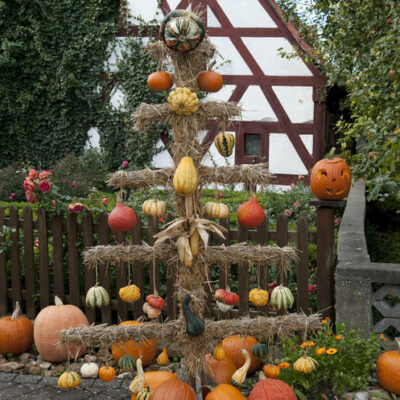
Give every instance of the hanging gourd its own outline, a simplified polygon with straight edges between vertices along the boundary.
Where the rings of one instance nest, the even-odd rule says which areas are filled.
[[[269,296],[267,290],[260,289],[258,288],[253,288],[249,293],[249,301],[254,305],[258,307],[261,307],[266,305],[268,301]]]
[[[226,288],[228,289],[220,289],[216,290],[215,295],[216,303],[219,310],[223,312],[226,312],[230,310],[236,305],[240,302],[240,298],[236,293],[232,292],[231,291],[229,287]]]
[[[318,366],[318,362],[314,359],[310,357],[306,356],[304,356],[300,358],[293,364],[293,369],[298,372],[308,374],[315,370]]]
[[[287,310],[293,306],[294,300],[293,294],[291,293],[290,289],[281,284],[273,289],[271,296],[270,304],[276,309],[279,310]]]
[[[191,196],[195,192],[197,188],[198,178],[196,170],[193,161],[192,157],[184,156],[180,161],[174,175],[173,180],[173,185],[177,193],[181,196],[186,197]]]
[[[255,228],[262,224],[264,220],[264,210],[259,204],[256,197],[252,197],[249,201],[243,203],[239,206],[237,214],[238,222],[242,225],[251,228]]]
[[[201,71],[197,78],[197,82],[198,86],[201,91],[210,92],[217,92],[222,88],[223,84],[223,80],[222,75],[215,71]]]
[[[151,73],[148,77],[147,82],[148,86],[151,90],[158,91],[164,91],[168,90],[172,87],[173,83],[171,76],[168,72],[164,71],[158,71]]]
[[[64,389],[68,389],[77,387],[80,383],[81,382],[81,378],[76,372],[72,371],[67,371],[60,375],[60,376],[57,383],[60,388]]]
[[[197,111],[199,101],[197,95],[188,88],[179,87],[172,91],[171,91],[168,97],[168,101],[170,110],[176,113],[176,114],[188,116],[192,114]]]
[[[132,284],[121,288],[119,290],[119,295],[122,300],[126,302],[134,302],[141,298],[140,297],[141,295],[140,290],[136,285]]]
[[[164,215],[166,212],[166,204],[164,201],[149,199],[144,202],[142,206],[142,209],[145,214],[149,216],[156,216],[158,217]]]
[[[218,219],[223,219],[228,217],[229,215],[229,207],[222,203],[212,202],[207,202],[204,208],[206,213],[208,217]]]
[[[203,22],[200,17],[195,14],[185,10],[178,9],[171,12],[165,17],[160,26],[160,36],[167,46],[175,50],[182,52],[186,52],[195,48],[200,44],[204,37],[205,33]]]
[[[99,307],[107,306],[109,303],[109,296],[107,290],[103,287],[96,283],[96,285],[90,288],[87,293],[86,298],[86,305],[92,307],[92,308]]]
[[[116,374],[115,368],[114,368],[110,366],[102,366],[99,370],[99,378],[103,381],[108,382],[112,380],[113,380]]]
[[[220,132],[215,136],[214,141],[215,146],[220,154],[224,157],[228,157],[232,155],[234,146],[235,146],[235,135],[224,132]]]
[[[156,290],[155,289],[155,294],[151,294],[146,297],[146,301],[149,305],[158,309],[161,310],[165,307],[165,302],[163,298],[159,296]]]
[[[164,347],[162,351],[157,358],[157,364],[160,365],[167,365],[169,363],[168,352],[167,354],[167,349]]]
[[[247,350],[243,349],[241,351],[245,358],[245,364],[241,367],[233,374],[232,379],[232,383],[239,386],[243,384],[244,382],[250,367],[251,361],[251,360],[250,356]]]
[[[139,358],[136,362],[137,375],[136,376],[132,381],[129,387],[130,391],[135,394],[137,394],[143,389],[145,384],[145,380],[143,368],[141,359]]]
[[[191,295],[186,295],[182,302],[182,307],[184,316],[186,323],[186,332],[191,336],[198,336],[202,334],[205,328],[204,320],[194,315],[192,311],[189,307],[189,304],[191,300]]]
[[[147,314],[148,318],[153,319],[154,319],[158,318],[161,314],[161,310],[157,308],[151,306],[146,302],[145,302],[142,307],[143,311]]]
[[[121,197],[117,194],[117,203],[115,207],[111,212],[108,218],[109,227],[113,230],[117,232],[125,232],[130,230],[136,225],[137,221],[136,216],[133,210],[122,203]]]

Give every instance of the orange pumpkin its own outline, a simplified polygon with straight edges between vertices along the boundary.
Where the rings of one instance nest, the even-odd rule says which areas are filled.
[[[251,362],[248,374],[252,374],[257,370],[259,366],[261,361],[260,357],[257,357],[252,354],[251,349],[252,346],[259,343],[258,340],[251,336],[243,337],[235,335],[226,338],[221,342],[226,354],[226,357],[233,361],[233,362],[238,369],[245,364],[245,358],[241,352],[242,348],[243,349],[247,350],[250,355]]]
[[[273,364],[267,364],[263,366],[263,371],[267,378],[276,378],[280,373],[280,367]]]
[[[235,365],[230,359],[225,357],[224,359],[219,360],[212,358],[210,354],[206,354],[205,357],[207,364],[209,367],[208,375],[210,375],[217,383],[222,384],[227,384],[231,382],[232,375],[234,374],[237,369]]]
[[[113,380],[116,374],[116,372],[114,368],[110,366],[102,366],[99,370],[99,378],[103,381],[107,382]]]
[[[170,400],[174,399],[185,400],[196,400],[196,394],[192,387],[185,383],[175,379],[171,379],[164,382],[157,387],[153,393],[151,400]]]
[[[223,84],[223,80],[222,75],[217,72],[213,71],[203,71],[198,75],[197,80],[197,82],[198,86],[201,91],[212,92],[217,92],[222,88]]]
[[[149,366],[155,356],[157,352],[157,339],[150,339],[145,342],[141,342],[138,347],[137,342],[130,340],[127,342],[116,343],[111,346],[112,351],[112,355],[116,363],[118,363],[120,358],[125,355],[130,355],[137,359],[140,357],[142,358],[142,363],[144,367]],[[144,324],[134,321],[124,321],[118,325],[133,326],[138,326]]]
[[[89,323],[84,313],[77,307],[73,305],[64,305],[61,300],[56,296],[55,301],[55,305],[51,305],[46,307],[40,311],[35,320],[34,327],[34,342],[37,349],[42,358],[50,362],[62,362],[68,360],[68,347],[73,359],[76,356],[81,356],[84,352],[87,346],[81,345],[58,346],[59,335],[59,331],[66,329],[85,326],[89,326]]]
[[[376,364],[377,366],[377,378],[379,383],[384,389],[393,394],[400,395],[400,351],[387,351],[382,354],[379,357]],[[400,340],[396,339],[398,345],[400,350]]]
[[[0,319],[0,353],[5,355],[9,353],[16,355],[22,354],[31,348],[34,342],[33,333],[33,324],[28,318],[21,316],[21,310],[18,302],[16,302],[15,310],[11,316],[4,317]]]
[[[238,389],[231,385],[227,384],[220,384],[206,396],[205,400],[246,400],[246,398]]]
[[[150,371],[145,373],[144,374],[145,380],[144,387],[150,387],[150,390],[153,391],[161,384],[166,381],[172,379],[177,380],[178,378],[176,375],[171,372],[167,371]]]
[[[264,217],[264,210],[259,204],[256,197],[252,197],[249,201],[243,203],[239,206],[237,214],[238,222],[242,225],[251,228],[257,227],[263,223]]]
[[[348,195],[351,185],[351,172],[349,166],[342,158],[335,157],[331,159],[322,159],[315,164],[312,170],[310,178],[310,184],[312,193],[320,200],[340,200],[344,198]]]
[[[278,379],[267,379],[259,380],[253,388],[249,395],[248,400],[297,400],[297,396],[293,390],[289,385],[282,381]]]
[[[168,72],[162,71],[157,71],[159,72],[154,72],[148,76],[147,83],[150,89],[156,91],[163,91],[168,90],[172,87],[173,83],[171,76]]]

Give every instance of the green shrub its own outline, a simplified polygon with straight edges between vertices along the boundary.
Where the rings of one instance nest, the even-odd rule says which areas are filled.
[[[25,177],[28,173],[28,168],[23,164],[16,162],[8,166],[3,169],[0,169],[0,201],[6,202],[11,201],[15,201],[17,202],[26,200],[25,196],[25,192],[23,184]],[[13,192],[16,196],[10,196]]]

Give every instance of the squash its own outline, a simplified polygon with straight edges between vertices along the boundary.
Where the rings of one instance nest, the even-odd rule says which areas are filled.
[[[270,363],[263,366],[263,371],[266,377],[269,378],[275,378],[280,375],[280,370],[279,366],[275,365]]]
[[[139,400],[150,400],[153,393],[153,391],[151,391],[149,387],[145,388],[144,388],[138,392],[136,399]]]
[[[72,371],[67,371],[60,375],[60,376],[57,383],[60,388],[64,389],[68,389],[77,387],[81,382],[81,378],[76,372]]]
[[[144,388],[145,380],[144,373],[141,360],[139,358],[136,362],[137,375],[136,376],[132,381],[129,387],[130,391],[135,394],[137,394]]]
[[[136,359],[142,358],[141,359],[144,367],[150,365],[155,356],[157,352],[157,339],[148,339],[150,340],[143,341],[138,345],[135,341],[131,340],[126,342],[122,342],[116,343],[111,346],[112,351],[112,355],[114,359],[117,363],[122,356],[128,354],[132,356]],[[144,324],[135,321],[124,321],[118,325],[133,326],[139,326]]]
[[[119,290],[119,295],[122,300],[126,302],[134,302],[138,300],[139,300],[141,295],[140,290],[136,285],[132,284],[121,288]]]
[[[160,36],[167,46],[175,50],[182,52],[186,52],[194,49],[201,43],[205,34],[204,24],[199,16],[189,11],[177,9],[171,12],[165,17],[160,26]]]
[[[251,360],[251,364],[248,373],[249,375],[255,372],[258,368],[260,364],[261,360],[259,357],[254,356],[251,352],[251,347],[254,345],[259,343],[257,339],[251,336],[243,337],[235,335],[226,338],[222,340],[222,345],[225,351],[227,358],[231,359],[238,369],[240,367],[245,363],[245,357],[242,355],[241,350],[244,349],[248,351],[250,355]]]
[[[193,257],[197,256],[199,251],[200,235],[197,229],[195,229],[191,235],[190,234],[189,241],[190,247],[192,254]]]
[[[10,316],[4,317],[0,319],[0,354],[6,355],[10,353],[17,355],[21,354],[31,349],[34,341],[34,327],[31,321],[27,318],[22,316],[20,307],[17,301],[15,307],[13,314]]]
[[[286,383],[278,379],[267,379],[269,378],[258,381],[255,385],[249,395],[248,400],[297,400],[297,396],[291,387]]]
[[[137,221],[136,215],[132,209],[126,206],[121,202],[117,196],[117,203],[115,207],[111,212],[108,218],[108,224],[111,229],[117,232],[125,232],[130,230],[136,225]]]
[[[250,355],[248,351],[243,349],[242,348],[241,352],[245,357],[245,361],[244,365],[237,370],[233,375],[231,379],[232,383],[239,386],[243,384],[245,380],[250,367],[251,361]]]
[[[256,197],[252,197],[249,201],[242,203],[239,207],[237,212],[238,222],[242,225],[251,228],[255,228],[262,224],[265,216],[263,208],[259,204]]]
[[[86,298],[86,305],[92,307],[92,308],[97,307],[101,308],[99,307],[107,306],[109,303],[109,296],[107,290],[103,287],[96,283],[96,285],[90,288],[87,293]]]
[[[214,358],[219,361],[222,360],[226,357],[226,354],[221,342],[215,348],[213,354]]]
[[[170,110],[179,115],[183,115],[188,116],[194,114],[198,109],[198,105],[199,101],[197,95],[188,88],[179,87],[174,90],[170,92],[167,101],[168,101]]]
[[[85,363],[81,366],[80,371],[82,377],[87,378],[97,378],[99,372],[99,368],[97,364],[95,363]]]
[[[237,369],[234,363],[230,359],[226,358],[219,360],[212,358],[210,354],[206,354],[205,357],[207,364],[207,374],[213,378],[216,382],[220,384],[224,383],[229,384],[233,375]]]
[[[178,378],[176,375],[171,372],[167,371],[150,371],[144,373],[145,381],[145,387],[150,387],[150,390],[154,391],[160,384],[168,380],[174,379],[177,380]]]
[[[294,298],[292,293],[291,293],[290,289],[289,289],[282,284],[274,288],[271,294],[271,299],[270,303],[275,309],[280,310],[287,310],[291,308],[294,302]]]
[[[190,295],[186,295],[182,302],[182,307],[184,316],[186,323],[186,331],[188,335],[194,336],[198,336],[202,334],[205,328],[205,321],[200,318],[194,315],[189,306],[191,299]]]
[[[223,84],[223,79],[221,74],[215,71],[201,71],[197,78],[197,82],[198,86],[201,91],[212,92],[217,92],[222,88]]]
[[[154,293],[156,294],[151,294],[146,297],[146,302],[151,306],[161,310],[165,307],[165,302],[163,298],[158,295],[158,293]]]
[[[377,367],[377,378],[380,385],[386,390],[391,393],[398,395],[400,395],[400,338],[395,338],[396,342],[399,347],[399,351],[387,351],[381,354],[378,358],[376,363]]]
[[[249,301],[254,305],[258,307],[261,307],[266,305],[268,301],[269,296],[267,290],[260,289],[258,288],[253,288],[249,293]]]
[[[231,385],[227,384],[219,384],[218,386],[209,393],[207,395],[204,400],[246,400],[246,398],[238,389]]]
[[[164,201],[149,199],[144,202],[142,206],[143,213],[149,216],[159,216],[157,217],[164,215],[166,212],[166,204]]]
[[[103,381],[108,382],[112,380],[113,380],[116,374],[115,368],[114,368],[110,366],[102,366],[99,370],[99,378]]]
[[[298,372],[308,374],[315,370],[318,366],[318,362],[314,359],[310,357],[306,356],[304,356],[300,358],[293,364],[293,370],[297,371]]]
[[[222,203],[211,202],[207,202],[204,208],[206,213],[208,217],[212,218],[219,219],[227,218],[229,215],[229,207]]]
[[[159,385],[155,390],[150,400],[170,400],[174,399],[178,400],[196,400],[196,394],[192,387],[185,383],[178,380],[172,379],[173,380],[168,380]]]
[[[118,366],[123,370],[127,371],[131,371],[135,368],[135,364],[136,362],[135,358],[130,355],[125,355],[121,357],[118,362]]]
[[[55,300],[55,305],[48,306],[41,310],[36,317],[34,327],[34,342],[38,352],[44,360],[51,362],[62,362],[68,360],[69,354],[72,355],[72,358],[81,356],[85,352],[86,346],[82,345],[59,346],[58,342],[59,338],[59,333],[61,330],[78,327],[89,326],[89,323],[84,313],[77,307],[73,305],[64,305],[61,300],[56,295]]]
[[[157,364],[160,365],[166,365],[170,362],[169,361],[167,350],[165,346],[162,351],[157,358]]]
[[[257,344],[256,344],[251,347],[251,353],[254,355],[258,357],[262,357],[267,354],[268,349],[266,344],[264,343],[259,343]]]
[[[146,302],[145,302],[142,307],[143,312],[146,314],[147,314],[148,318],[153,319],[154,319],[158,318],[161,314],[161,310],[157,308],[151,306]]]
[[[168,72],[164,71],[158,71],[152,73],[148,76],[147,83],[148,87],[152,90],[157,91],[164,91],[168,90],[172,87],[173,83],[171,76]]]
[[[191,196],[196,190],[198,182],[198,178],[196,170],[194,166],[193,160],[191,157],[185,156],[180,161],[178,166],[175,171],[173,179],[173,185],[176,191],[180,196],[187,197]]]
[[[228,157],[232,155],[234,146],[235,146],[235,135],[224,132],[220,132],[215,136],[214,141],[215,146],[218,152],[224,157]]]

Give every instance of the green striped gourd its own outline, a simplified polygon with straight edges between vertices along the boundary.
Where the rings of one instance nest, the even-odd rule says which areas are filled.
[[[227,218],[229,214],[229,209],[225,204],[221,203],[211,202],[207,202],[205,206],[205,211],[208,217],[213,218],[220,219]]]
[[[135,358],[133,356],[129,355],[125,355],[121,357],[118,363],[119,367],[124,370],[132,370],[135,368],[136,362]]]
[[[86,298],[86,305],[92,307],[98,307],[107,306],[109,303],[109,296],[107,290],[103,287],[96,284],[96,285],[90,288],[87,293]]]
[[[281,284],[281,285],[278,286],[274,288],[271,294],[271,300],[270,302],[271,306],[272,306],[278,310],[286,310],[292,307],[294,300],[293,294],[291,293],[290,289],[286,287]]]
[[[235,135],[224,132],[219,132],[216,136],[214,140],[214,143],[218,151],[221,155],[225,157],[229,157],[232,153],[235,145]]]
[[[67,371],[60,375],[60,376],[58,380],[58,386],[63,389],[68,389],[77,387],[81,382],[81,378],[76,372],[72,371]]]
[[[263,343],[260,343],[256,344],[251,347],[251,351],[253,355],[258,357],[262,357],[267,354],[267,349],[268,351],[267,345]]]

